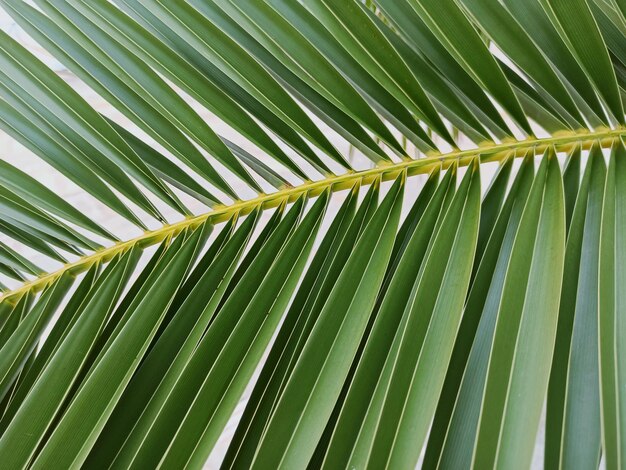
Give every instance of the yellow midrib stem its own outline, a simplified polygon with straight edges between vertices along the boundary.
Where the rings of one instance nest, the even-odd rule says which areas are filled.
[[[256,198],[245,201],[240,201],[228,206],[219,206],[209,212],[166,225],[156,230],[146,232],[137,237],[94,252],[62,267],[58,270],[41,276],[25,283],[18,288],[0,296],[0,302],[6,301],[17,302],[27,291],[38,292],[66,273],[77,275],[87,270],[97,262],[103,263],[136,245],[145,247],[153,245],[169,237],[175,236],[186,228],[192,228],[210,220],[213,223],[223,222],[236,214],[245,215],[257,207],[267,209],[293,201],[304,194],[308,197],[314,197],[328,188],[334,192],[352,188],[357,181],[364,185],[369,185],[379,177],[384,181],[393,179],[405,169],[408,177],[429,172],[436,166],[449,167],[454,161],[458,161],[459,166],[465,166],[475,157],[480,155],[482,163],[501,161],[513,153],[515,157],[525,156],[527,150],[534,148],[536,153],[540,153],[552,145],[560,152],[567,152],[580,145],[583,149],[589,149],[594,142],[599,142],[603,148],[610,148],[615,140],[626,136],[626,129],[621,128],[616,130],[607,130],[564,132],[542,140],[534,138],[521,141],[514,141],[444,154],[429,155],[425,158],[392,164],[382,164],[372,169],[355,172],[349,172],[339,176],[332,176],[320,181],[308,182],[296,187],[284,189],[275,193],[261,195]]]

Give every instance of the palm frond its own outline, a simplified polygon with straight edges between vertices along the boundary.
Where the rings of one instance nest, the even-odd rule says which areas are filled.
[[[112,220],[90,216],[17,165],[0,159],[0,460],[8,468],[200,468],[207,463],[224,468],[526,468],[532,463],[539,425],[545,422],[545,467],[597,467],[602,456],[608,468],[619,468],[626,452],[622,323],[626,315],[623,296],[625,172],[626,4],[621,0],[184,0],[0,0],[1,9],[88,89],[111,106],[102,111],[7,32],[0,31],[0,128],[48,165],[55,176],[75,185]]]

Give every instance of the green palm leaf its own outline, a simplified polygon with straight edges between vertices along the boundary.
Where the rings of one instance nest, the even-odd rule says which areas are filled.
[[[0,0],[0,10],[39,45],[36,51],[0,30],[0,139],[14,139],[19,156],[0,150],[0,461],[8,468],[445,468],[560,468],[623,467],[626,442],[624,330],[625,198],[626,1],[622,0],[94,0]],[[41,58],[52,57],[68,69],[59,75]]]

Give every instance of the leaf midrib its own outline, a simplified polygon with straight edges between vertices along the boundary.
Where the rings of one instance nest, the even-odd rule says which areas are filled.
[[[371,169],[330,176],[323,180],[306,182],[299,186],[286,188],[271,194],[261,194],[257,197],[246,201],[239,201],[227,206],[218,206],[206,213],[191,217],[175,223],[164,225],[158,229],[145,232],[139,236],[107,247],[67,264],[55,271],[44,274],[35,279],[26,282],[17,288],[0,296],[0,303],[7,301],[14,304],[27,292],[39,292],[56,280],[66,272],[75,276],[87,270],[96,263],[103,263],[135,246],[148,247],[178,234],[186,228],[194,228],[209,220],[213,223],[223,222],[235,215],[246,215],[259,206],[263,210],[276,207],[281,204],[291,202],[304,195],[308,198],[315,197],[328,188],[333,192],[351,188],[357,181],[362,185],[369,185],[379,177],[384,181],[392,180],[402,171],[407,171],[407,177],[428,173],[433,167],[441,165],[444,170],[456,160],[460,166],[467,166],[475,156],[480,155],[483,163],[501,161],[513,153],[515,157],[523,157],[529,149],[533,149],[537,155],[552,145],[559,151],[566,152],[580,145],[585,150],[589,149],[594,142],[598,141],[603,148],[610,148],[617,139],[626,137],[626,128],[622,127],[616,129],[598,129],[592,132],[586,131],[565,131],[546,138],[529,138],[525,140],[483,145],[477,148],[443,154],[434,152],[421,159],[403,161],[398,163],[382,163]]]

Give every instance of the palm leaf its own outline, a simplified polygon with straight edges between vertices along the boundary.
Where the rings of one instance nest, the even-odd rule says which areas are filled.
[[[388,468],[529,468],[541,454],[546,468],[557,468],[621,467],[626,456],[626,416],[623,405],[626,364],[622,353],[625,177],[626,3],[622,0],[183,0],[0,0],[0,9],[108,107],[100,109],[11,35],[0,31],[0,129],[47,165],[51,177],[75,185],[94,211],[86,212],[8,155],[0,154],[0,458],[8,468]]]

